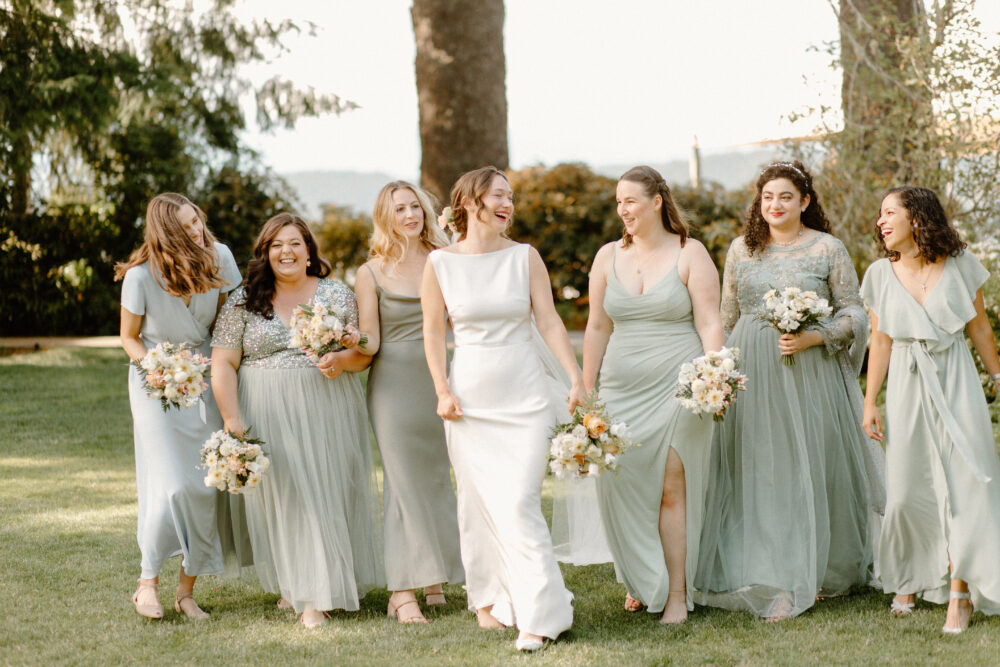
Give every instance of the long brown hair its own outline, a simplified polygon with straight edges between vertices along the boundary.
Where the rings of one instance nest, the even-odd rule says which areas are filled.
[[[153,277],[170,295],[184,298],[222,286],[224,282],[220,274],[220,262],[214,247],[216,240],[207,227],[207,217],[203,211],[183,195],[175,193],[161,193],[149,201],[146,212],[143,244],[131,253],[127,261],[116,263],[114,279],[119,281],[131,267],[148,263]],[[192,207],[203,223],[204,248],[190,238],[178,216],[180,209],[186,205]]]
[[[464,240],[468,232],[468,213],[462,204],[471,204],[480,208],[483,204],[483,198],[489,191],[490,184],[494,176],[499,175],[509,182],[506,174],[493,166],[487,166],[462,174],[451,189],[452,222],[458,235],[458,240]],[[508,226],[512,221],[508,219]]]
[[[809,196],[810,202],[800,218],[803,226],[830,234],[831,225],[820,203],[819,197],[813,186],[813,179],[803,163],[796,161],[779,161],[768,164],[761,172],[755,184],[755,197],[749,209],[743,233],[746,246],[750,254],[762,250],[770,239],[770,229],[761,212],[762,189],[769,182],[782,177],[791,181],[802,197]]]
[[[920,256],[931,264],[944,256],[958,256],[967,246],[960,236],[958,231],[951,225],[936,193],[928,188],[916,186],[898,186],[886,192],[882,199],[890,195],[896,195],[907,214],[913,230],[912,234]],[[897,261],[900,257],[900,252],[887,249],[876,222],[874,235],[878,252],[892,261]]]
[[[320,255],[317,241],[307,223],[297,215],[286,212],[275,215],[265,223],[255,242],[252,258],[248,264],[244,307],[247,311],[254,312],[270,320],[274,317],[273,299],[275,291],[275,277],[270,265],[269,254],[270,246],[274,239],[283,228],[290,225],[298,229],[307,245],[309,262],[305,273],[310,276],[325,277],[331,272],[331,264]]]
[[[662,224],[665,230],[679,236],[681,247],[685,245],[689,232],[689,226],[685,216],[677,205],[667,184],[660,173],[651,167],[642,165],[631,168],[620,177],[618,181],[626,181],[636,183],[642,186],[644,194],[651,199],[658,195],[663,199],[660,211]],[[633,236],[623,227],[622,245],[625,249],[633,243]]]
[[[392,181],[384,186],[377,196],[373,212],[373,232],[369,241],[370,257],[379,259],[383,268],[388,261],[395,266],[402,258],[408,248],[409,239],[397,229],[393,194],[399,190],[410,190],[416,197],[423,211],[424,219],[423,227],[419,237],[421,243],[429,250],[449,245],[449,239],[438,226],[432,198],[426,191],[405,181]]]

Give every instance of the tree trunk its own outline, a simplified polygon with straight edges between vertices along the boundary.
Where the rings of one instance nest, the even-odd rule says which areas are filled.
[[[858,133],[859,149],[870,148],[871,138],[878,134],[879,125],[903,104],[909,105],[911,116],[924,122],[914,122],[910,127],[923,128],[933,112],[926,89],[912,83],[916,78],[908,72],[910,65],[898,48],[902,42],[928,39],[924,25],[925,11],[921,0],[840,0],[838,15],[843,76],[841,94],[845,131]],[[882,161],[886,173],[906,172],[906,162],[897,158],[909,152],[904,148],[891,155],[878,155],[873,162]],[[907,137],[899,137],[905,146]]]
[[[421,185],[445,201],[455,180],[463,172],[491,164],[502,170],[508,168],[507,111],[503,41],[504,6],[502,0],[414,0],[411,11],[417,51],[415,63],[421,145]]]

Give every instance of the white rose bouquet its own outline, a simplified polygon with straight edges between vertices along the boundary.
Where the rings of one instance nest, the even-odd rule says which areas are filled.
[[[130,362],[140,371],[146,393],[150,398],[159,399],[164,413],[171,408],[187,408],[196,404],[199,399],[209,386],[207,380],[209,376],[210,360],[199,353],[193,352],[185,346],[163,342],[150,349],[141,360]]]
[[[570,422],[556,426],[550,439],[549,470],[558,479],[595,477],[607,470],[617,470],[619,457],[627,450],[640,444],[631,440],[627,425],[623,422],[616,422],[607,412],[605,406],[592,395],[584,406],[577,406]]]
[[[724,418],[725,411],[736,401],[737,392],[746,390],[747,376],[739,372],[740,366],[740,352],[738,348],[723,348],[718,351],[711,351],[681,366],[678,378],[678,385],[675,397],[681,405],[700,417],[705,413],[711,413],[714,421],[721,422]]]
[[[263,441],[250,437],[250,428],[240,438],[223,430],[215,431],[202,447],[201,454],[202,465],[207,471],[204,481],[205,485],[234,494],[240,494],[255,489],[271,463],[262,449]]]
[[[322,303],[312,305],[300,304],[294,309],[291,319],[292,337],[288,347],[302,349],[313,362],[317,363],[322,356],[336,348],[347,331],[342,317]],[[361,333],[360,346],[364,347],[367,343],[367,336]]]
[[[826,299],[820,298],[815,291],[804,291],[795,287],[785,287],[779,292],[773,288],[764,295],[764,304],[757,317],[767,326],[773,327],[782,333],[796,334],[832,315],[832,309]],[[795,365],[794,355],[782,355],[782,362],[786,365]]]

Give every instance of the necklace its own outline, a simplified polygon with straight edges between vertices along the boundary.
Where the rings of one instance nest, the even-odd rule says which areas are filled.
[[[649,258],[655,254],[658,249],[657,247],[652,250],[647,252],[646,256],[641,258],[637,246],[635,249],[636,257],[636,261],[635,270],[636,274],[642,274],[642,268],[649,259]]]
[[[920,285],[922,293],[926,294],[927,290],[927,283],[933,264],[929,262],[921,271],[917,272],[908,269],[912,276],[915,277]]]
[[[783,242],[779,242],[772,237],[771,242],[772,245],[780,247],[788,247],[793,245],[798,242],[804,231],[804,226],[800,223],[798,231],[796,235],[791,240]]]

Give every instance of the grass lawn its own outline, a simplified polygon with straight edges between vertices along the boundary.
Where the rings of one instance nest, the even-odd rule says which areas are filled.
[[[179,559],[172,559],[162,574],[161,599],[167,611],[164,619],[152,622],[134,613],[130,600],[138,574],[139,554],[135,538],[136,499],[130,414],[126,390],[126,357],[120,350],[62,349],[0,357],[0,421],[4,434],[0,460],[0,664],[236,663],[397,664],[666,664],[935,663],[984,665],[1000,663],[1000,617],[975,616],[971,629],[958,637],[941,636],[944,608],[921,604],[913,616],[899,620],[888,616],[888,597],[874,591],[822,602],[798,619],[771,625],[746,614],[698,608],[684,627],[660,627],[656,615],[623,612],[624,590],[615,582],[612,566],[562,567],[568,587],[576,594],[576,621],[573,629],[538,655],[518,655],[512,644],[517,631],[479,631],[459,587],[446,588],[450,604],[429,614],[430,625],[403,627],[385,617],[387,591],[371,592],[357,613],[338,612],[326,627],[310,632],[275,607],[276,596],[262,592],[251,577],[237,580],[205,577],[195,590],[198,601],[213,614],[211,621],[196,624],[173,612],[171,605]]]

